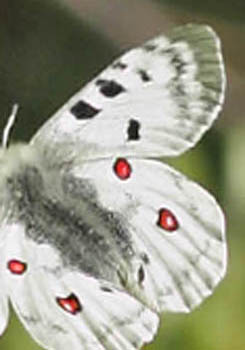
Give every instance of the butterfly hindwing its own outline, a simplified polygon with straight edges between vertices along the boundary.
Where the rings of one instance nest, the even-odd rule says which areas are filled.
[[[224,234],[224,219],[221,209],[212,196],[199,186],[168,166],[152,160],[138,160],[130,158],[126,159],[102,160],[94,162],[87,162],[72,169],[75,178],[81,181],[76,182],[77,190],[87,182],[95,188],[93,199],[102,206],[111,210],[119,215],[129,230],[137,257],[134,261],[132,269],[127,269],[130,275],[126,279],[128,283],[126,289],[156,311],[189,311],[209,295],[224,275],[226,267],[226,246]]]
[[[99,280],[64,265],[57,251],[47,244],[38,244],[32,240],[26,238],[25,227],[17,224],[10,224],[5,227],[8,231],[8,240],[2,261],[9,268],[5,269],[5,279],[8,284],[8,292],[10,299],[17,314],[27,329],[41,346],[48,349],[62,350],[67,347],[78,349],[91,350],[95,349],[104,350],[132,350],[137,349],[145,343],[151,341],[158,327],[158,316],[127,293],[116,288],[107,281]],[[20,270],[20,264],[24,264],[24,269]]]
[[[118,59],[68,101],[38,132],[32,141],[58,162],[66,162],[77,158],[84,159],[93,159],[109,156],[116,154],[138,156],[176,156],[194,145],[209,127],[217,116],[223,102],[225,81],[219,41],[215,33],[208,26],[188,25],[174,30],[167,36],[162,35],[128,52]]]

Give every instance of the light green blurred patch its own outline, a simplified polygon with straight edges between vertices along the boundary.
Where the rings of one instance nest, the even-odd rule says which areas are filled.
[[[34,342],[23,326],[14,314],[13,310],[11,310],[11,313],[10,322],[6,332],[4,334],[0,339],[0,349],[7,350],[9,349],[14,350],[41,350],[42,348],[38,346],[36,342]]]

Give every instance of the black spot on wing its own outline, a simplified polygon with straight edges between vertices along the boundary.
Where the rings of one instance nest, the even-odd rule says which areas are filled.
[[[100,288],[102,291],[111,293],[114,291],[112,289],[106,286],[101,286],[101,288]]]
[[[148,43],[142,46],[142,47],[145,51],[149,52],[154,51],[157,47],[158,46],[150,43]]]
[[[116,69],[120,69],[123,70],[127,68],[127,65],[124,63],[120,61],[117,61],[113,63],[112,66],[112,67]]]
[[[145,70],[141,69],[138,71],[138,72],[140,76],[140,78],[141,78],[143,82],[147,82],[151,81],[151,79],[147,72]]]
[[[139,131],[140,127],[140,123],[136,120],[135,119],[131,119],[130,121],[129,119],[129,125],[127,130],[128,140],[129,141],[136,141],[140,139]]]
[[[84,101],[80,100],[70,109],[70,111],[76,118],[77,119],[81,120],[84,119],[89,119],[94,117],[100,110],[97,109],[91,105]]]
[[[179,56],[177,52],[173,55],[172,61],[171,59],[172,66],[173,64],[176,69],[178,75],[180,75],[184,73],[185,73],[185,68],[186,64],[183,60],[182,58],[181,60],[180,54]]]
[[[141,282],[143,282],[145,278],[145,274],[144,270],[142,266],[141,265],[138,271],[138,283],[141,284],[143,283]]]
[[[150,262],[149,257],[146,253],[143,252],[143,254],[142,252],[140,256],[142,260],[145,264],[149,264]]]
[[[115,81],[113,80],[108,80],[100,79],[96,81],[96,85],[100,86],[100,91],[104,96],[109,97],[114,97],[120,94],[121,93],[126,91],[124,87]]]
[[[173,48],[169,48],[169,49],[164,51],[164,53],[168,55],[171,66],[175,69],[175,74],[173,78],[172,79],[170,89],[175,98],[177,97],[179,105],[183,111],[188,110],[188,108],[185,101],[186,101],[186,87],[184,79],[182,79],[183,75],[185,74],[186,70],[187,63],[185,62],[181,56],[180,52]],[[181,98],[178,97],[181,96]]]

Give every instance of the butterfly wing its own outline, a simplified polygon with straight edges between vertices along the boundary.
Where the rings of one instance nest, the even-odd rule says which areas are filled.
[[[97,77],[74,96],[38,131],[32,142],[38,145],[53,162],[67,162],[78,158],[83,159],[93,159],[110,156],[115,154],[137,156],[176,156],[194,145],[209,127],[217,116],[223,102],[225,81],[224,69],[219,40],[214,32],[208,26],[194,25],[188,25],[173,30],[169,36],[159,36],[147,42],[142,46],[128,52],[114,62]]]
[[[0,275],[1,285],[0,306],[0,336],[3,334],[7,326],[9,317],[9,308],[8,303],[7,290],[5,281],[4,276],[4,272],[6,268],[2,262],[0,264]],[[1,228],[0,231],[1,236],[0,251],[0,256],[2,257],[4,252],[5,242],[5,233]]]
[[[224,234],[224,218],[219,206],[208,193],[172,169],[157,162],[123,157],[174,156],[193,146],[210,126],[220,110],[224,94],[224,71],[219,41],[212,30],[205,26],[190,25],[174,30],[168,37],[160,36],[125,54],[80,91],[40,129],[31,142],[45,156],[44,169],[36,163],[24,170],[31,173],[29,186],[25,173],[17,179],[18,190],[12,193],[15,202],[11,201],[12,222],[2,224],[3,232],[7,232],[0,267],[4,288],[21,320],[36,340],[44,347],[57,350],[67,347],[89,350],[95,349],[132,350],[151,340],[157,329],[158,317],[155,312],[168,311],[190,311],[209,295],[225,273],[226,263],[226,246]],[[3,292],[0,301],[0,326],[3,331],[7,321],[8,313],[6,297]],[[14,205],[18,206],[18,215],[15,216]],[[115,155],[122,157],[116,160]]]
[[[199,186],[168,166],[152,160],[130,159],[106,160],[99,160],[95,162],[87,162],[72,169],[71,170],[76,182],[70,178],[68,182],[76,184],[73,189],[74,193],[82,190],[84,181],[88,181],[94,188],[94,193],[93,197],[99,205],[118,213],[128,228],[135,248],[136,259],[124,282],[129,293],[134,295],[147,305],[157,311],[174,311],[188,312],[208,296],[223,277],[226,269],[226,249],[224,219],[221,209],[213,197]]]
[[[45,348],[59,350],[66,348],[90,350],[132,350],[137,349],[145,343],[151,341],[158,327],[158,316],[124,291],[117,289],[108,282],[99,280],[80,272],[66,268],[56,250],[50,245],[37,243],[27,238],[24,225],[12,223],[5,227],[8,231],[8,239],[1,261],[5,267],[4,272],[10,299],[17,314],[27,329],[37,342]]]
[[[0,301],[0,334],[1,336],[4,332],[7,326],[9,317],[9,312],[8,299],[6,293],[4,289],[2,290],[1,288],[1,293],[2,293]],[[2,284],[1,282],[1,286],[2,288]]]

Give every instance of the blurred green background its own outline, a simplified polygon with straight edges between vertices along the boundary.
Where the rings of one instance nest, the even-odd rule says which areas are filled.
[[[245,108],[245,0],[224,1],[200,0],[165,0],[160,1],[140,0],[24,0],[1,0],[0,5],[0,131],[3,126],[14,102],[20,105],[17,122],[13,134],[13,140],[28,140],[47,118],[87,81],[88,81],[122,51],[176,25],[191,22],[208,23],[217,31],[222,41],[228,76],[228,87],[224,110],[215,125],[195,148],[180,158],[171,160],[170,163],[201,184],[214,194],[224,209],[227,220],[227,232],[229,244],[229,263],[227,276],[214,293],[200,308],[188,315],[163,315],[161,328],[154,342],[144,348],[150,350],[245,350],[245,278],[243,269],[245,264],[245,237],[244,233],[245,219]],[[35,350],[40,349],[30,338],[13,313],[7,330],[0,340],[0,350]]]

